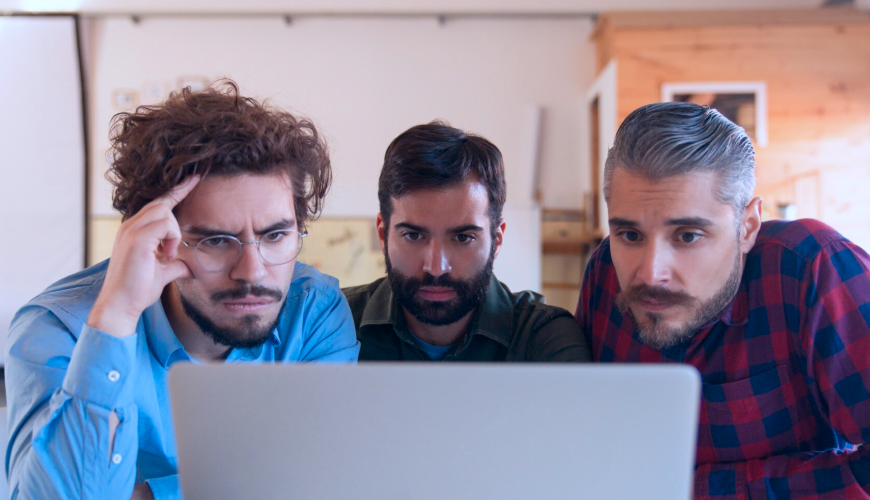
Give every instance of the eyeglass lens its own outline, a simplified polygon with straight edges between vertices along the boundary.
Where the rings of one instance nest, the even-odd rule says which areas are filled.
[[[222,271],[233,267],[238,261],[241,256],[244,244],[253,244],[257,245],[260,255],[267,264],[278,265],[287,263],[297,256],[301,249],[303,240],[298,232],[294,230],[277,230],[266,234],[259,240],[243,243],[239,240],[231,236],[217,236],[204,239],[194,246],[194,255],[196,260],[206,271]]]

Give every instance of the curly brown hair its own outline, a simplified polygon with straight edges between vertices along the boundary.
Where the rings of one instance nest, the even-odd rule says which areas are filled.
[[[114,115],[111,127],[112,163],[106,177],[114,186],[113,205],[127,221],[148,203],[168,192],[192,174],[230,176],[244,174],[259,175],[281,173],[289,175],[294,191],[294,206],[299,229],[303,229],[307,220],[315,218],[321,210],[332,179],[331,165],[326,144],[312,123],[252,98],[240,96],[237,83],[225,78],[204,91],[193,92],[189,88],[173,93],[162,104],[138,107],[133,113],[125,112]]]

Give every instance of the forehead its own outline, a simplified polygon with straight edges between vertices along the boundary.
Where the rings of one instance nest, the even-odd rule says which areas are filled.
[[[716,221],[727,219],[729,222],[733,212],[731,205],[720,201],[716,195],[717,177],[713,172],[696,172],[677,175],[658,180],[651,180],[645,177],[631,174],[620,168],[615,168],[611,182],[610,198],[607,203],[609,218],[620,218],[649,223],[661,222],[665,220],[692,217],[703,217]]]
[[[392,199],[393,210],[391,217],[391,225],[404,222],[431,228],[456,226],[466,224],[473,224],[487,227],[481,223],[488,219],[488,194],[485,186],[476,180],[469,180],[459,184],[442,188],[416,190]]]
[[[235,176],[208,176],[201,181],[194,190],[177,208],[177,219],[184,225],[195,225],[204,224],[239,229],[249,223],[258,224],[270,224],[282,219],[295,219],[292,184],[288,177],[280,174],[270,175],[259,175],[244,174]]]

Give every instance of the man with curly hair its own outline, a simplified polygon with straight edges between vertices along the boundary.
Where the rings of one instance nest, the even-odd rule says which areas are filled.
[[[184,91],[171,95],[165,103],[117,115],[113,122],[113,206],[124,216],[110,259],[55,283],[18,312],[11,325],[6,366],[10,438],[6,455],[13,498],[179,498],[173,429],[166,388],[168,368],[178,361],[231,362],[356,361],[359,349],[350,310],[335,280],[295,260],[303,242],[306,221],[318,214],[331,181],[331,167],[325,143],[310,122],[241,95],[235,83],[229,81],[201,92]]]

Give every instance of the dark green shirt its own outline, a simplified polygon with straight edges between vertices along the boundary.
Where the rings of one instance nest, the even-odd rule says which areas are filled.
[[[578,323],[567,310],[544,304],[542,295],[529,291],[513,293],[493,276],[485,299],[475,313],[467,333],[457,343],[454,349],[445,356],[444,361],[544,361],[573,362],[590,360],[590,351]],[[416,345],[399,306],[394,298],[387,278],[382,278],[370,284],[342,289],[349,302],[361,347],[359,361],[430,361],[429,357]]]

